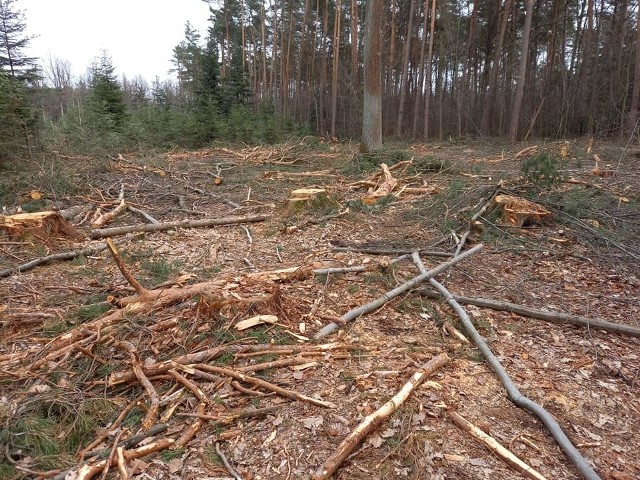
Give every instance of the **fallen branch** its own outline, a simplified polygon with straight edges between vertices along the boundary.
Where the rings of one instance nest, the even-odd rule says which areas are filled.
[[[524,317],[533,318],[553,323],[566,323],[574,325],[581,326],[591,329],[597,329],[630,336],[640,337],[640,328],[624,324],[619,324],[602,320],[573,315],[560,312],[554,312],[527,307],[507,302],[481,298],[452,295],[453,299],[462,304],[474,305],[482,308],[486,308],[499,311],[508,311]],[[424,289],[419,292],[429,298],[439,298],[442,296],[435,292]]]
[[[217,454],[222,461],[225,467],[229,473],[234,479],[238,480],[242,480],[242,478],[238,473],[231,465],[226,457],[220,449],[219,447],[219,443],[215,441],[215,449]]]
[[[139,283],[135,277],[131,274],[127,268],[114,243],[111,238],[107,238],[106,243],[117,266],[124,277],[136,291],[139,296],[143,297],[147,295],[149,291]]]
[[[134,213],[138,214],[142,216],[146,219],[152,224],[158,224],[161,223],[147,212],[143,210],[137,208],[130,205],[127,205],[128,210]]]
[[[230,369],[203,364],[195,364],[194,368],[201,370],[222,375],[236,379],[276,393],[281,396],[294,400],[300,400],[318,406],[326,408],[336,408],[336,405],[331,402],[324,401],[313,398],[292,390],[285,389],[261,379],[244,374]]]
[[[542,406],[522,395],[490,349],[484,339],[477,331],[465,311],[446,288],[432,278],[430,282],[441,294],[459,316],[467,332],[479,349],[491,367],[500,379],[506,390],[510,399],[518,406],[535,414],[543,423],[568,457],[578,469],[586,480],[600,480],[600,478],[568,438],[558,423]],[[415,263],[421,262],[419,255],[414,254]]]
[[[414,374],[408,382],[387,402],[377,410],[369,415],[345,438],[334,452],[316,471],[312,477],[312,480],[325,480],[330,478],[348,456],[364,439],[367,436],[398,409],[407,399],[414,389],[416,388],[430,375],[448,362],[449,358],[446,353],[441,353],[417,371]]]
[[[456,426],[469,433],[475,438],[485,445],[489,450],[508,464],[516,469],[526,477],[533,480],[546,480],[546,478],[503,446],[493,438],[458,414],[458,413],[450,410],[447,414]]]
[[[41,265],[47,264],[56,261],[66,261],[74,259],[81,256],[90,256],[103,251],[107,249],[107,245],[98,245],[100,246],[86,248],[84,249],[58,253],[34,259],[21,265],[0,270],[0,278],[5,278],[15,273],[22,273]]]
[[[406,282],[392,290],[387,292],[377,299],[371,302],[351,310],[339,318],[339,323],[333,322],[325,326],[315,335],[314,339],[320,339],[325,337],[339,329],[341,324],[345,324],[363,315],[379,308],[386,303],[401,294],[413,288],[422,282],[448,269],[460,261],[469,256],[474,254],[483,248],[483,244],[479,244],[470,249],[429,271],[421,274]]]
[[[286,354],[296,354],[308,351],[326,352],[340,347],[339,343],[330,343],[321,345],[309,346],[302,348],[294,348],[284,345],[280,346],[267,344],[265,345],[224,345],[198,352],[185,355],[163,362],[144,367],[145,374],[150,377],[166,373],[177,365],[191,365],[209,361],[218,358],[226,353],[230,353],[237,354],[250,352],[264,354],[264,352],[273,353],[280,350]],[[110,375],[107,384],[110,387],[115,385],[132,381],[136,379],[135,374],[131,370],[120,372],[115,372]]]
[[[134,232],[151,232],[164,231],[179,228],[195,228],[244,223],[251,223],[260,222],[265,220],[269,217],[265,215],[255,215],[251,216],[229,217],[224,217],[213,219],[184,220],[172,222],[153,224],[141,224],[110,228],[92,230],[90,236],[93,239],[121,235]]]
[[[149,398],[149,406],[142,422],[142,429],[148,429],[157,422],[156,420],[159,410],[160,403],[158,394],[155,388],[145,374],[141,364],[135,347],[130,342],[124,341],[119,342],[119,346],[125,350],[130,354],[133,370],[140,383],[145,389]]]

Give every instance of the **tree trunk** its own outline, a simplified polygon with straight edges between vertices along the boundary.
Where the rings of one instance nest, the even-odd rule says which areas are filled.
[[[354,92],[358,92],[359,72],[358,49],[358,23],[359,18],[358,9],[358,4],[357,0],[352,0],[351,5],[351,16],[352,14],[351,23],[351,77],[352,87]]]
[[[511,8],[514,0],[505,0],[497,41],[494,53],[494,56],[489,75],[489,81],[487,93],[484,104],[484,108],[481,126],[482,133],[491,134],[493,129],[493,117],[495,109],[495,104],[497,81],[500,64],[500,59],[502,55],[502,51]]]
[[[420,103],[425,87],[424,75],[425,71],[425,54],[427,39],[428,13],[429,9],[429,0],[424,0],[424,11],[422,31],[419,65],[418,79],[416,91],[416,98],[414,104],[414,111],[412,131],[412,138],[416,139],[417,137],[419,113],[421,102]]]
[[[336,117],[337,103],[338,83],[339,63],[340,41],[341,19],[341,0],[337,0],[335,8],[334,33],[333,46],[332,84],[331,101],[331,136],[335,138],[336,132]]]
[[[628,131],[630,135],[633,135],[636,129],[639,114],[640,98],[640,14],[638,14],[636,36],[636,52],[634,76],[634,80],[631,100],[631,104],[628,121]]]
[[[520,114],[526,80],[528,54],[533,11],[535,0],[527,0],[526,9],[526,15],[524,29],[522,49],[518,77],[516,93],[513,106],[509,130],[509,134],[511,142],[515,142],[518,137],[518,129],[520,118]]]
[[[393,96],[395,93],[395,82],[394,77],[396,45],[395,46],[396,38],[396,28],[397,6],[397,0],[391,0],[391,19],[390,32],[389,55],[389,63],[387,68],[386,89],[388,95]]]
[[[416,0],[411,0],[410,7],[409,17],[407,25],[407,32],[405,40],[403,59],[403,63],[400,82],[400,100],[396,128],[396,137],[400,137],[402,129],[406,99],[409,68],[409,63],[414,13],[415,15]]]
[[[424,123],[424,140],[427,141],[429,136],[430,99],[431,95],[432,59],[433,61],[433,39],[435,27],[436,0],[432,0],[431,16],[428,51],[426,63],[426,71],[425,100]]]
[[[366,6],[366,13],[364,37],[364,94],[363,113],[362,150],[368,152],[382,149],[382,114],[381,81],[381,45],[380,38],[383,0],[368,0]]]
[[[328,25],[328,0],[324,0],[324,8],[322,24],[321,55],[321,61],[319,85],[319,104],[318,121],[320,129],[320,135],[325,135],[324,101],[325,96],[327,63],[326,44]]]

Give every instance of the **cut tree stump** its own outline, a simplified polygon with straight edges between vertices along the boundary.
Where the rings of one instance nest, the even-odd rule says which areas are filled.
[[[74,227],[65,221],[63,217],[56,211],[42,211],[44,212],[24,213],[7,216],[0,215],[0,231],[4,231],[12,239],[20,238],[29,235],[40,237],[44,240],[53,237],[65,236],[68,237],[78,237],[78,234]]]
[[[325,189],[319,188],[303,188],[301,189],[297,189],[292,191],[288,200],[291,203],[303,202],[307,202],[314,199],[322,196],[326,196],[327,192]]]
[[[542,206],[538,204],[522,198],[514,196],[501,194],[494,197],[494,204],[502,210],[502,221],[507,224],[520,228],[526,225],[542,223],[542,221],[551,216],[551,212],[546,209]]]

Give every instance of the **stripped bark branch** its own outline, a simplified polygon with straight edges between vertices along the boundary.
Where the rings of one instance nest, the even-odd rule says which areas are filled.
[[[341,443],[331,456],[316,471],[312,477],[312,480],[325,480],[330,478],[352,451],[376,428],[404,403],[412,392],[430,375],[448,362],[449,358],[446,353],[441,353],[415,372],[409,381],[392,398],[376,411],[366,417]]]

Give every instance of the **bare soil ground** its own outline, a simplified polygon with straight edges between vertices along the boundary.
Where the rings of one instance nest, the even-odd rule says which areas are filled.
[[[106,250],[0,277],[0,478],[44,478],[81,465],[79,453],[88,448],[107,449],[152,424],[169,424],[167,429],[142,444],[194,434],[184,446],[168,445],[155,454],[125,462],[132,479],[231,479],[215,445],[243,479],[308,479],[364,417],[388,401],[423,363],[445,351],[452,360],[436,372],[339,467],[335,479],[514,479],[522,476],[449,420],[446,411],[456,410],[549,479],[572,479],[580,476],[538,419],[513,405],[476,348],[447,333],[445,321],[463,329],[447,303],[420,295],[420,287],[398,297],[318,343],[312,337],[326,324],[418,274],[410,258],[390,265],[392,258],[415,249],[453,253],[470,219],[496,190],[540,203],[552,213],[550,220],[517,228],[504,224],[498,209],[484,212],[464,248],[483,242],[485,249],[437,277],[453,294],[487,298],[640,327],[640,149],[598,143],[587,153],[585,139],[566,143],[515,145],[477,141],[392,147],[379,156],[358,156],[356,145],[307,140],[273,147],[224,149],[117,158],[59,158],[0,173],[6,198],[18,191],[25,209],[76,208],[76,239],[40,231],[0,236],[0,270],[10,270],[37,257],[104,244],[104,240],[90,240],[89,213],[114,210],[122,190],[125,201],[161,222],[265,214],[267,221],[203,228],[182,228],[120,237],[118,248],[128,270],[148,289],[178,289],[209,281],[206,292],[143,313],[119,302],[136,294]],[[572,441],[604,479],[640,479],[640,338],[543,321],[471,306],[465,309],[522,392],[552,413]],[[157,364],[218,347],[217,354],[197,362],[245,373],[273,384],[334,405],[334,409],[288,399],[246,382],[235,385],[223,374],[202,378],[177,361],[161,372],[150,373]],[[160,400],[157,414],[150,413],[150,395],[135,377],[115,384],[113,375],[131,371],[132,362],[146,372]],[[389,194],[375,199],[366,190],[384,187],[378,164],[411,161],[391,171],[398,183]],[[323,187],[328,194],[302,203],[287,202],[292,189]],[[366,271],[314,276],[309,269],[362,265]],[[236,322],[260,315],[275,315],[278,320],[239,331]],[[147,222],[138,213],[124,210],[107,227]],[[258,275],[262,272],[299,267],[299,274]],[[446,259],[423,254],[427,269]],[[290,365],[258,365],[291,358]],[[319,354],[313,345],[333,343]],[[122,342],[135,346],[133,358]],[[122,474],[113,465],[109,479]],[[193,382],[181,384],[174,372]],[[211,417],[198,423],[197,412]]]

